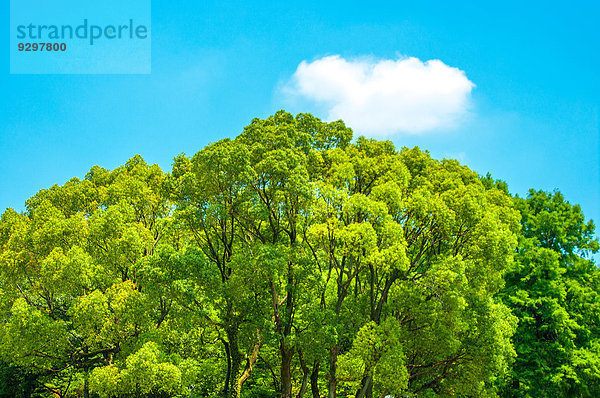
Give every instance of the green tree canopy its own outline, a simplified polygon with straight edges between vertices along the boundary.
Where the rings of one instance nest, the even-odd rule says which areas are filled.
[[[515,204],[522,216],[522,231],[516,260],[506,276],[506,286],[502,292],[501,297],[519,319],[519,326],[514,337],[515,347],[518,355],[504,389],[506,396],[548,397],[577,396],[594,397],[600,394],[600,354],[598,350],[600,341],[600,273],[593,262],[589,259],[589,255],[598,251],[598,241],[594,237],[594,224],[590,221],[586,223],[580,207],[567,202],[559,192],[551,193],[531,190],[527,198],[515,198]]]
[[[341,121],[326,123],[308,114],[292,115],[282,111],[270,117],[254,120],[237,137],[212,143],[191,156],[177,155],[170,174],[136,156],[111,172],[95,165],[85,177],[43,190],[29,200],[23,213],[8,209],[0,218],[0,393],[50,397],[297,397],[459,396],[596,396],[599,384],[599,274],[589,254],[599,250],[592,222],[586,223],[580,208],[569,204],[561,195],[532,191],[527,199],[510,197],[506,183],[481,176],[455,160],[436,160],[417,147],[397,149],[391,142],[357,137]]]

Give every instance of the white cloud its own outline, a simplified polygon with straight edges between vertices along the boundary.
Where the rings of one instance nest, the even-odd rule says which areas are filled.
[[[411,133],[416,134],[436,129],[452,127],[467,114],[472,90],[475,86],[460,69],[448,66],[439,60],[431,60],[423,62],[413,57],[394,60],[385,59],[379,60],[370,58],[346,59],[338,55],[324,57],[311,62],[302,61],[293,76],[284,88],[284,92],[297,99],[305,99],[324,109],[328,120],[342,119],[359,134],[386,136],[396,133]]]

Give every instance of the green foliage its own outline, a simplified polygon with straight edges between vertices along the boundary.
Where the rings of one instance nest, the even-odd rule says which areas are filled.
[[[401,395],[406,391],[409,379],[401,336],[402,327],[396,319],[389,319],[378,325],[374,322],[368,323],[359,330],[354,340],[351,350],[339,358],[339,379],[354,385],[355,389],[360,387],[360,383],[365,375],[373,379],[375,391],[384,391],[388,394],[395,395]]]
[[[239,136],[208,145],[193,156],[177,155],[170,175],[136,156],[111,172],[95,165],[83,180],[75,179],[39,192],[27,202],[24,214],[7,209],[0,221],[0,396],[84,397],[297,397],[470,396],[596,396],[600,385],[599,274],[589,255],[599,249],[592,222],[586,223],[580,208],[566,203],[561,195],[532,191],[527,199],[510,197],[506,183],[481,176],[454,160],[437,161],[418,148],[396,150],[392,142],[353,137],[342,121],[326,123],[308,114],[292,115],[282,111],[266,119],[254,119]]]
[[[153,256],[156,246],[171,235],[168,219],[171,209],[163,187],[165,176],[157,166],[149,166],[138,156],[111,172],[94,166],[83,181],[73,179],[63,186],[41,191],[26,203],[27,213],[18,214],[9,209],[2,216],[0,245],[0,273],[2,280],[2,307],[6,314],[0,326],[0,352],[5,362],[32,375],[28,389],[38,393],[64,396],[88,393],[87,376],[96,369],[108,372],[119,362],[130,358],[145,340],[152,337],[172,306],[170,297],[145,294],[144,282],[137,277],[138,269],[146,258]]]
[[[519,326],[514,338],[517,357],[510,375],[504,382],[504,392],[506,396],[548,397],[573,396],[595,397],[600,393],[597,370],[600,365],[598,353],[600,317],[600,273],[593,262],[587,259],[588,254],[598,251],[598,241],[593,239],[594,227],[592,221],[585,223],[580,207],[569,205],[558,191],[553,194],[531,190],[527,199],[515,198],[516,207],[521,211],[523,228],[516,260],[506,276],[506,286],[501,295],[504,302],[508,304],[519,319]]]
[[[156,343],[148,341],[140,349],[126,358],[125,365],[123,369],[111,365],[94,369],[90,378],[91,391],[96,392],[102,397],[110,397],[115,395],[141,397],[147,396],[151,397],[158,396],[175,396],[182,392],[182,371],[175,365],[165,360]]]

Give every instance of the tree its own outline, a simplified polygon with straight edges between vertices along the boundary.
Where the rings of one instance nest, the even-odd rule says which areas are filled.
[[[372,247],[368,249],[367,266],[356,278],[357,291],[362,291],[366,299],[364,323],[348,354],[340,362],[345,377],[358,386],[357,396],[431,392],[450,394],[480,395],[491,392],[493,377],[502,371],[512,353],[510,341],[515,321],[504,306],[492,298],[501,285],[503,270],[511,261],[515,243],[514,233],[518,227],[518,219],[509,197],[499,190],[486,191],[476,174],[454,161],[435,161],[417,148],[405,149],[397,156],[390,147],[387,162],[379,156],[372,162],[388,172],[377,173],[373,165],[357,175],[368,176],[365,183],[355,184],[366,188],[356,196],[366,196],[371,210],[370,223],[375,233]],[[382,354],[374,345],[370,353],[364,351],[364,334],[372,336],[370,342],[384,337],[396,348],[395,361],[387,361],[393,353]],[[358,140],[357,144],[371,149],[365,151],[368,157],[387,152],[374,149],[382,144]],[[369,215],[364,204],[358,214]],[[356,373],[356,363],[362,363],[360,375]],[[354,352],[362,352],[362,360],[358,360]],[[397,379],[389,379],[389,374],[398,374]],[[395,325],[394,334],[390,334],[390,325]],[[381,363],[372,361],[379,356]]]
[[[340,121],[327,123],[307,114],[292,115],[283,111],[264,119],[255,119],[237,137],[212,143],[191,156],[177,155],[170,175],[136,157],[112,171],[94,166],[86,176],[42,191],[29,200],[23,213],[7,210],[0,221],[0,391],[66,397],[274,397],[401,396],[493,396],[497,394],[594,395],[598,387],[598,272],[586,254],[598,250],[593,224],[584,222],[580,209],[565,202],[562,197],[534,191],[527,200],[511,198],[505,183],[481,176],[454,160],[436,160],[418,148],[397,150],[391,142],[357,137]]]
[[[576,396],[594,397],[600,393],[600,356],[599,347],[600,305],[600,273],[588,255],[598,252],[598,241],[594,237],[594,224],[590,221],[586,223],[580,207],[567,202],[559,192],[552,193],[530,190],[527,199],[515,198],[515,203],[522,216],[522,231],[516,261],[506,276],[506,286],[500,296],[519,319],[519,325],[514,340],[517,357],[510,375],[505,381],[503,393],[507,396],[545,397]]]
[[[19,214],[9,209],[3,215],[0,224],[0,272],[3,290],[2,303],[6,315],[0,327],[0,351],[5,361],[31,374],[32,388],[63,397],[77,393],[90,396],[89,375],[123,366],[126,358],[144,348],[140,344],[163,323],[164,317],[160,305],[165,303],[146,293],[137,273],[145,258],[152,256],[158,243],[168,235],[166,220],[171,210],[163,192],[164,173],[156,166],[149,166],[138,156],[111,172],[97,167],[92,168],[84,180],[73,179],[63,186],[41,191],[27,202],[27,213]]]
[[[211,145],[197,153],[190,161],[183,157],[179,158],[174,167],[175,195],[178,205],[176,214],[192,237],[193,246],[201,250],[214,270],[221,276],[212,306],[217,317],[210,321],[227,336],[221,339],[228,362],[224,386],[224,396],[238,396],[257,360],[260,348],[269,337],[277,342],[279,353],[281,397],[291,397],[292,381],[292,360],[296,350],[292,338],[295,315],[302,302],[300,292],[312,271],[306,249],[301,242],[312,198],[308,169],[317,148],[346,145],[352,136],[342,123],[324,123],[309,115],[299,115],[295,118],[289,114],[281,112],[265,120],[255,119],[236,140],[224,140]],[[242,329],[250,330],[250,346],[241,352],[239,344]],[[199,311],[206,311],[206,304],[194,299]],[[199,293],[204,288],[202,283],[197,283]],[[247,363],[242,371],[242,359]]]

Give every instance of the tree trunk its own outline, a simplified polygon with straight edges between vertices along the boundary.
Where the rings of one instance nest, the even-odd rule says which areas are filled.
[[[84,398],[90,398],[89,389],[89,367],[86,367],[85,369],[84,380],[84,387],[83,392]]]
[[[312,371],[311,376],[311,390],[313,398],[320,398],[319,391],[318,383],[319,371],[319,361],[315,360]]]
[[[305,394],[310,374],[310,370],[308,366],[307,366],[305,362],[301,351],[298,352],[299,356],[300,364],[302,369],[303,375],[301,386],[297,395],[296,398],[303,398],[304,394]]]
[[[243,385],[247,380],[250,376],[253,369],[253,367],[256,362],[258,358],[259,352],[262,342],[259,329],[257,332],[257,340],[253,347],[253,350],[250,356],[246,360],[246,365],[244,370],[237,381],[236,386],[237,397],[241,396],[241,390]]]
[[[226,331],[228,342],[229,355],[228,362],[228,372],[226,376],[227,385],[225,388],[226,398],[239,398],[239,392],[237,383],[238,375],[240,371],[241,360],[242,358],[239,350],[238,341],[238,330],[237,325],[229,327]]]
[[[224,339],[222,339],[222,343],[223,343],[227,359],[227,369],[225,381],[223,391],[223,396],[224,398],[228,398],[229,394],[230,381],[232,376],[231,374],[232,370],[232,361],[230,347],[229,342]]]
[[[287,346],[284,338],[280,343],[281,363],[281,370],[280,374],[281,380],[281,398],[292,398],[292,380],[291,367],[294,349]]]
[[[330,351],[330,365],[329,374],[328,397],[331,398],[336,398],[336,394],[337,386],[338,382],[336,376],[337,363],[337,359],[339,348],[338,346],[334,346]]]
[[[372,376],[365,376],[362,380],[361,384],[361,388],[357,391],[355,398],[372,398]]]
[[[382,311],[383,307],[387,302],[389,292],[392,286],[399,276],[398,272],[394,271],[386,281],[380,297],[374,310],[374,312],[372,307],[371,316],[371,320],[380,325]]]

